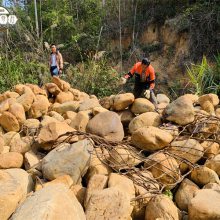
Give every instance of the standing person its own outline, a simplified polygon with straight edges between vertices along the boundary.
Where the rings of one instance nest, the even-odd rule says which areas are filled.
[[[58,76],[62,73],[63,67],[63,59],[61,54],[57,49],[55,44],[51,44],[51,52],[49,60],[49,64],[51,75],[52,76]]]
[[[131,78],[135,75],[135,80],[134,91],[133,91],[135,98],[139,98],[141,96],[142,92],[144,92],[144,96],[149,99],[150,98],[154,105],[157,105],[157,101],[154,93],[155,81],[155,73],[154,69],[150,63],[149,59],[145,58],[143,58],[141,62],[137,62],[129,72],[129,73],[124,76],[123,84],[124,82],[124,84]]]

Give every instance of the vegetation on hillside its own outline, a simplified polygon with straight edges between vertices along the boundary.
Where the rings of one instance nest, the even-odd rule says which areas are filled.
[[[201,62],[201,64],[191,64],[191,66],[187,66],[187,72],[190,79],[191,84],[193,85],[192,90],[192,92],[194,92],[199,95],[210,93],[214,93],[220,95],[220,56],[219,54],[216,58],[216,63],[213,65],[209,65],[205,56],[203,58]]]
[[[17,15],[19,20],[15,28],[10,28],[9,35],[7,43],[3,45],[1,52],[0,70],[5,73],[0,76],[1,91],[7,89],[14,84],[21,82],[38,82],[39,85],[49,77],[48,64],[48,59],[49,51],[45,45],[52,43],[59,44],[65,61],[69,63],[68,73],[65,77],[69,79],[78,88],[90,93],[94,93],[98,95],[106,95],[111,92],[108,88],[112,88],[112,93],[117,90],[116,75],[111,66],[119,61],[121,65],[120,72],[123,71],[123,62],[127,60],[129,55],[139,48],[143,52],[139,58],[144,54],[148,54],[156,50],[161,50],[161,44],[151,45],[143,47],[138,40],[143,30],[152,22],[163,25],[167,19],[175,18],[173,26],[178,33],[188,32],[190,37],[190,60],[195,63],[199,62],[204,55],[210,60],[217,62],[214,58],[218,54],[220,46],[219,34],[220,30],[220,7],[217,0],[212,1],[198,0],[173,0],[169,1],[141,0],[124,1],[118,0],[57,0],[37,1],[37,8],[38,16],[36,17],[34,1],[18,1],[8,0],[10,7]],[[121,41],[127,36],[131,36],[132,40],[130,47],[127,49],[122,48]],[[119,47],[112,51],[108,50],[109,42],[114,39],[119,41]],[[106,56],[99,61],[92,58],[100,50],[106,50]],[[85,69],[75,67],[79,62],[83,65]],[[88,79],[95,79],[94,82],[82,83]],[[36,27],[36,18],[39,24]],[[106,89],[108,81],[110,86]],[[103,82],[107,76],[107,82]],[[101,77],[97,77],[99,73]]]

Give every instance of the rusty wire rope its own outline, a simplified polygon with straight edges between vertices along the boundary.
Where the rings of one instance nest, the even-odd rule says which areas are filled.
[[[54,144],[53,149],[63,143],[71,143],[71,139],[76,136],[82,136],[80,137],[90,139],[94,147],[93,154],[104,164],[106,165],[116,172],[127,177],[133,181],[136,186],[142,187],[146,192],[145,194],[137,196],[134,200],[144,199],[147,197],[162,193],[163,189],[169,189],[174,187],[178,184],[188,175],[189,175],[194,168],[199,165],[186,158],[186,155],[195,156],[198,154],[203,155],[207,148],[203,151],[184,146],[178,147],[172,146],[173,141],[183,140],[187,142],[189,139],[193,139],[199,142],[207,141],[220,144],[220,118],[213,116],[197,113],[193,122],[185,126],[178,126],[179,132],[170,144],[166,148],[153,152],[146,152],[135,147],[130,140],[125,140],[118,142],[109,141],[104,138],[88,133],[78,131],[70,132],[60,137]],[[180,171],[180,167],[184,165],[187,169],[183,172]],[[151,173],[152,169],[159,174],[153,177]],[[154,159],[159,155],[163,155],[163,159]],[[119,147],[123,152],[118,151]],[[133,161],[139,161],[136,163]],[[165,125],[169,127],[166,123]]]

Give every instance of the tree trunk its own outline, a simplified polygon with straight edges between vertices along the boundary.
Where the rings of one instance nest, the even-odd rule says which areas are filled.
[[[122,72],[122,66],[123,68],[122,63],[122,34],[121,19],[121,1],[120,0],[118,1],[119,7],[119,12],[118,16],[119,22],[119,41],[120,55],[120,59],[121,65],[120,63],[121,69]]]
[[[37,36],[39,39],[39,28],[38,19],[37,8],[37,4],[36,0],[34,0],[35,13],[35,17],[36,29]]]

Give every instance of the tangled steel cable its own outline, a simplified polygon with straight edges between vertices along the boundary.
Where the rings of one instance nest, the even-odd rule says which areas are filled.
[[[127,177],[133,181],[136,187],[139,187],[141,193],[134,200],[144,199],[149,196],[162,193],[163,189],[170,189],[174,187],[184,179],[192,171],[195,166],[199,166],[198,162],[202,157],[204,161],[204,152],[209,149],[198,148],[201,142],[208,141],[211,143],[216,143],[220,144],[220,118],[204,114],[198,113],[193,122],[185,126],[178,126],[179,133],[167,147],[161,150],[153,152],[148,152],[136,148],[132,142],[127,139],[120,142],[115,142],[109,141],[104,138],[84,132],[76,131],[65,134],[66,138],[61,141],[57,140],[53,147],[55,147],[64,142],[70,143],[72,138],[75,136],[79,136],[90,139],[92,142],[94,147],[93,154],[104,164],[116,172]],[[166,126],[170,126],[167,123]]]

